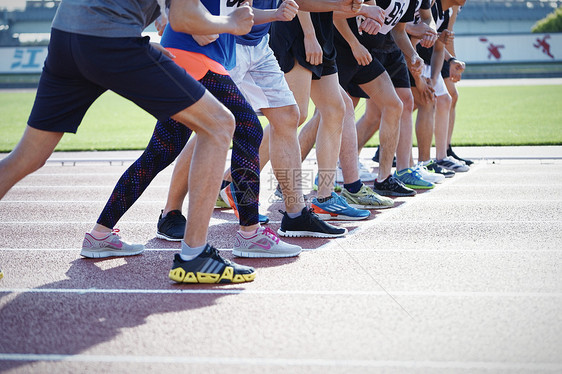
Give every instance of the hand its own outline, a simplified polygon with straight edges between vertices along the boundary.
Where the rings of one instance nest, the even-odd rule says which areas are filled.
[[[253,11],[248,2],[245,2],[230,14],[229,13],[230,23],[233,27],[232,31],[230,33],[234,35],[245,35],[249,33],[254,23],[254,16]]]
[[[192,35],[193,39],[201,46],[204,46],[209,44],[215,41],[219,36],[219,34],[212,34],[210,35]]]
[[[159,43],[151,42],[151,46],[158,50],[166,56],[171,59],[173,59],[177,57],[174,55],[169,51],[161,45]]]
[[[419,93],[419,99],[421,100],[421,104],[426,105],[430,104],[430,103],[434,102],[435,98],[435,89],[431,86],[429,78],[424,77],[420,77],[416,78],[415,77],[416,89]]]
[[[372,19],[368,18],[367,18],[362,22],[361,23],[359,29],[359,31],[360,35],[363,31],[367,33],[368,34],[373,35],[377,34],[380,30],[382,26],[380,23]]]
[[[351,48],[353,54],[359,65],[364,66],[368,65],[373,59],[371,55],[367,49],[362,45],[358,43],[353,47]]]
[[[413,55],[411,59],[408,63],[408,67],[410,71],[414,77],[419,76],[417,77],[421,76],[422,71],[425,64],[423,60],[424,59],[421,59],[417,53]]]
[[[304,42],[306,57],[306,61],[312,65],[318,65],[322,63],[323,53],[322,49],[315,36],[307,37],[306,35],[304,38]]]
[[[291,21],[297,14],[299,7],[297,3],[293,0],[286,0],[282,1],[279,7],[275,13],[275,21]]]
[[[157,30],[159,36],[162,36],[164,30],[169,20],[161,15],[155,20],[155,26]]]
[[[430,48],[434,45],[438,38],[438,33],[433,29],[429,27],[423,35],[420,41],[421,46],[426,48]]]
[[[383,9],[375,5],[370,5],[363,3],[360,13],[366,17],[371,19],[377,22],[381,25],[383,24],[385,20],[385,16],[384,11]]]
[[[447,29],[440,33],[439,32],[439,36],[438,40],[442,42],[442,43],[446,45],[453,42],[454,38],[454,32],[447,30]]]

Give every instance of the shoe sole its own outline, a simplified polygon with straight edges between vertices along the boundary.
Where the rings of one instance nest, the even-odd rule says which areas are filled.
[[[413,191],[413,193],[399,193],[392,191],[386,191],[374,189],[372,190],[380,195],[396,197],[404,197],[415,196],[417,192]]]
[[[282,258],[295,257],[299,255],[302,251],[302,249],[292,253],[276,253],[254,252],[249,252],[238,250],[233,249],[232,254],[235,256],[245,258]]]
[[[321,232],[301,231],[283,231],[280,229],[278,229],[277,232],[278,235],[284,237],[291,237],[295,238],[300,237],[306,237],[329,238],[335,238],[344,236],[349,232],[345,228],[343,233],[337,234],[333,234]]]
[[[355,217],[344,215],[335,214],[335,215],[331,213],[323,213],[315,212],[321,220],[326,221],[357,221],[366,219],[370,216],[360,217]]]
[[[94,251],[86,250],[83,249],[80,254],[82,256],[88,258],[99,258],[118,257],[122,257],[133,256],[141,254],[144,252],[144,248],[140,250],[133,252],[120,253],[113,250],[111,251],[104,251],[98,252]]]
[[[416,189],[427,190],[432,189],[435,187],[433,186],[422,186],[407,184],[403,184],[407,187],[412,189]]]
[[[177,268],[170,270],[169,275],[168,275],[170,279],[178,283],[184,283],[195,284],[200,283],[204,284],[231,283],[241,283],[250,282],[254,280],[256,276],[255,272],[248,274],[233,274],[233,268],[229,266],[224,270],[222,274],[208,273],[202,273],[198,272],[194,274],[193,272],[187,272],[181,268]]]
[[[165,240],[174,242],[178,242],[184,239],[182,238],[184,237],[179,238],[175,237],[171,237],[163,233],[159,232],[157,232],[156,235],[157,238]]]
[[[349,205],[354,208],[359,209],[371,209],[369,210],[378,209],[385,209],[392,208],[394,205],[377,206],[373,205],[369,205],[353,204],[348,202]]]

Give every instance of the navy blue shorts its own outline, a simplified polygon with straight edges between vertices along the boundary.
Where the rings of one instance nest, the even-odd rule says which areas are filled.
[[[447,61],[445,61],[444,60],[443,65],[441,72],[442,77],[445,79],[450,77],[450,63]]]
[[[395,88],[410,88],[410,82],[407,65],[403,53],[399,50],[388,52],[371,50],[371,54],[373,58],[373,62],[378,60],[378,65],[382,66],[384,71],[388,73]],[[352,97],[369,98],[369,97],[359,86],[359,85],[367,82],[357,83],[352,81],[347,85],[346,89]]]
[[[47,58],[44,65],[33,108],[28,121],[28,126],[47,131],[75,133],[86,112],[93,102],[106,90],[110,90],[132,101],[158,119],[162,121],[192,105],[204,95],[205,88],[171,60],[150,45],[148,37],[129,38],[108,38],[75,34],[52,29]]]

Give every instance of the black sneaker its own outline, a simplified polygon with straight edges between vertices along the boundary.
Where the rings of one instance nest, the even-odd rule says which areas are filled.
[[[452,177],[456,174],[454,171],[445,169],[438,165],[435,161],[431,160],[429,161],[423,162],[423,165],[429,170],[443,175],[447,178],[451,178]]]
[[[162,212],[159,217],[157,228],[157,232],[156,236],[161,239],[164,239],[170,241],[180,241],[183,239],[186,226],[186,218],[182,214],[180,210],[174,210],[167,213],[165,217],[162,217]]]
[[[380,146],[379,148],[378,146],[375,154],[372,159],[374,161],[378,163],[379,163],[379,150]],[[396,157],[393,158],[392,167],[396,167]]]
[[[254,268],[237,264],[221,257],[215,248],[207,244],[203,252],[191,261],[184,261],[179,254],[175,254],[172,268],[169,273],[169,278],[174,281],[180,283],[240,283],[253,281],[256,275]]]
[[[416,195],[416,191],[410,188],[405,186],[400,180],[391,175],[382,182],[374,181],[374,186],[373,190],[379,194],[385,196],[412,196]]]
[[[460,158],[461,157],[457,156],[453,150],[451,145],[449,145],[447,149],[447,156],[453,157],[455,159],[459,161],[463,162],[468,166],[472,165],[474,163],[472,160]]]
[[[302,211],[300,216],[294,218],[290,218],[287,213],[280,210],[283,215],[280,227],[277,232],[279,236],[288,237],[321,237],[328,238],[339,237],[347,234],[347,229],[334,226],[322,221],[312,210],[305,207]]]

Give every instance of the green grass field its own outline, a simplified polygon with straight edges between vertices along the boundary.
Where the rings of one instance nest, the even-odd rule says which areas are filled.
[[[453,145],[476,146],[496,145],[500,146],[523,145],[562,145],[562,85],[548,86],[465,87],[459,87],[460,97],[457,109],[457,118],[453,140]],[[154,118],[126,100],[112,93],[105,93],[89,110],[76,135],[66,134],[56,150],[63,151],[90,150],[120,150],[143,149],[149,140],[155,124]],[[22,134],[33,103],[34,93],[2,92],[0,96],[0,152],[10,151],[18,142]],[[367,146],[375,146],[379,143],[377,133],[369,142]],[[359,117],[364,106],[360,104],[357,115]]]

